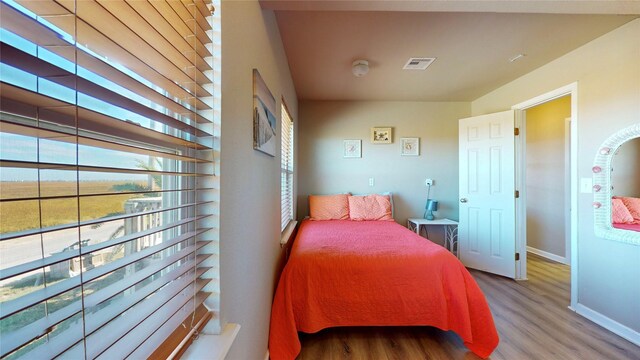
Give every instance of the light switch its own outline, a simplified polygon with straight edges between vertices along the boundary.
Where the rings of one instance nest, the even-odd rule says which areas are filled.
[[[592,193],[593,183],[593,179],[589,177],[590,178],[581,178],[580,187],[580,192],[583,193]]]

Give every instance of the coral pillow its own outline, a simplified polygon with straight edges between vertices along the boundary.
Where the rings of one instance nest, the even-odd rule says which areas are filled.
[[[393,221],[390,198],[388,195],[382,195],[372,194],[374,195],[358,196],[348,196],[349,208],[349,213],[351,220],[372,220],[376,221],[380,220],[385,221]]]
[[[624,204],[621,199],[617,198],[612,198],[612,223],[617,224],[631,224],[635,221],[633,217],[626,206]]]
[[[613,197],[620,199],[629,211],[634,220],[633,224],[640,224],[640,198],[630,197]]]
[[[336,195],[310,195],[309,198],[310,220],[349,220],[349,209],[348,194],[338,194]]]

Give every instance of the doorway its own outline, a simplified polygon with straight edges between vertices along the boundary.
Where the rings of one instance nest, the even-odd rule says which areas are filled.
[[[527,279],[527,251],[557,262],[570,264],[571,280],[571,306],[575,305],[577,298],[577,221],[575,209],[577,204],[577,168],[576,164],[577,148],[577,84],[575,83],[513,106],[516,117],[516,126],[521,130],[516,142],[516,186],[520,191],[520,200],[516,206],[516,247],[521,255],[516,269],[517,279],[523,280]]]
[[[525,143],[526,151],[524,188],[522,190],[526,208],[526,241],[527,253],[532,253],[553,261],[568,265],[570,257],[570,170],[570,135],[571,95],[566,95],[526,109],[524,113],[521,134]]]

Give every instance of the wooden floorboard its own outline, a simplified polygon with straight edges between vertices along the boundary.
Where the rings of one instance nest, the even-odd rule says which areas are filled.
[[[500,344],[489,359],[524,360],[556,360],[640,360],[640,348],[569,310],[570,296],[570,271],[568,266],[550,261],[533,254],[528,254],[528,281],[517,281],[473,270],[470,271],[484,292],[493,314],[500,337]],[[452,332],[446,332],[430,327],[353,327],[327,329],[314,334],[300,334],[302,349],[298,360],[348,359],[359,360],[431,359],[436,360],[472,360],[480,358],[467,350],[458,336]]]

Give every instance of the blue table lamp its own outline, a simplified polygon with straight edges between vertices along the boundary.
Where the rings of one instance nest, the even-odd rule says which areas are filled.
[[[437,211],[438,209],[438,201],[428,199],[426,205],[425,210],[425,218],[428,220],[434,220],[434,218],[433,211]]]
[[[430,194],[431,184],[428,184],[427,202],[425,208],[425,212],[423,216],[425,219],[430,220],[434,220],[434,218],[433,211],[437,211],[438,203],[438,201],[432,200],[430,198]]]

